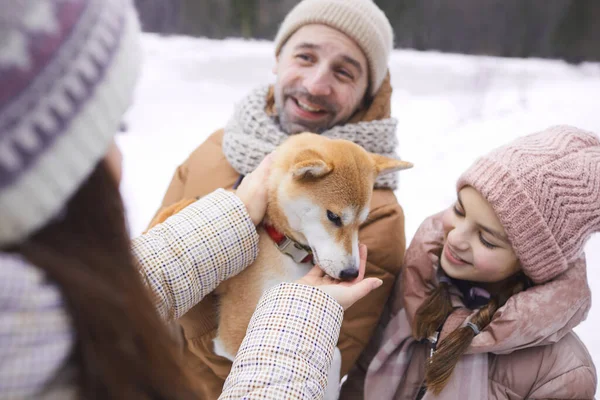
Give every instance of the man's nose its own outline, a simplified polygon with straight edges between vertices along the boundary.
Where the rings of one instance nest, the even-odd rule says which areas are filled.
[[[329,96],[331,93],[331,87],[328,76],[327,72],[320,69],[315,69],[304,81],[304,85],[306,89],[311,95],[316,96]]]

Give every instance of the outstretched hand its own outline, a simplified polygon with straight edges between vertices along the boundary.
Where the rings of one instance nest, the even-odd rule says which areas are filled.
[[[352,281],[344,282],[334,279],[325,274],[318,266],[313,267],[305,276],[295,283],[316,287],[328,294],[332,297],[346,310],[357,301],[364,297],[372,291],[382,285],[382,280],[375,278],[364,278],[366,266],[367,252],[367,247],[362,244],[359,247],[360,260],[359,273],[358,277]]]

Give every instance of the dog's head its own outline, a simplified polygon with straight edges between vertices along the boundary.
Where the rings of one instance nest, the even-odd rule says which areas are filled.
[[[267,217],[271,223],[289,237],[311,248],[313,252],[314,261],[330,276],[337,279],[349,280],[357,276],[359,265],[358,231],[360,226],[367,219],[375,180],[378,175],[408,168],[413,164],[367,152],[361,147],[347,140],[333,140],[316,134],[302,133],[291,137],[276,150],[269,185],[269,202]]]

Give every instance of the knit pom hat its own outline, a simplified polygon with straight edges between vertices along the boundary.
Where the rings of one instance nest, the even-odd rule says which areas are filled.
[[[389,21],[381,9],[371,0],[303,0],[295,6],[285,18],[277,34],[275,41],[276,48],[275,52],[278,56],[286,41],[301,27],[311,24],[323,24],[340,31],[354,40],[363,51],[368,61],[371,95],[375,94],[379,89],[387,73],[389,56],[393,46],[393,31]]]
[[[140,62],[139,25],[131,0],[0,0],[0,134],[0,246],[16,243],[41,228],[56,216],[106,153],[124,113],[130,104]]]
[[[520,138],[509,144],[500,148],[481,158],[462,175],[457,184],[458,190],[468,185],[478,190],[494,209],[506,232],[525,274],[538,284],[552,279],[565,271],[570,263],[582,255],[585,243],[592,233],[600,231],[600,139],[594,134],[569,126],[556,126],[543,131]]]

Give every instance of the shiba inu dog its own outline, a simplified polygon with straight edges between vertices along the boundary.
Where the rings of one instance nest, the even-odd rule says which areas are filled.
[[[259,236],[259,254],[254,263],[239,274],[221,283],[215,291],[219,298],[219,311],[218,332],[214,342],[214,354],[233,360],[244,338],[251,318],[263,293],[279,283],[296,281],[305,275],[316,263],[327,275],[340,280],[352,280],[359,275],[359,246],[358,237],[359,227],[367,220],[375,179],[381,174],[389,173],[412,167],[410,163],[370,153],[358,145],[346,140],[336,140],[310,133],[302,133],[290,137],[276,150],[268,183],[268,207],[263,223],[257,228]],[[340,379],[341,355],[337,347],[329,373],[325,399],[337,399]],[[151,226],[160,222],[196,200],[186,199],[163,210],[156,216]]]
[[[302,277],[316,264],[333,279],[351,280],[357,277],[359,272],[359,250],[358,233],[360,225],[367,219],[375,179],[378,175],[412,167],[410,163],[370,153],[350,141],[330,139],[316,134],[304,133],[292,136],[277,149],[271,169],[271,174],[268,183],[268,207],[262,226],[258,228],[260,238],[258,259],[238,275],[222,283],[216,290],[220,300],[218,334],[214,341],[214,353],[233,360],[242,342],[251,318],[260,298],[265,291],[282,282],[292,282]],[[337,397],[341,359],[338,350],[331,370],[326,398]]]

